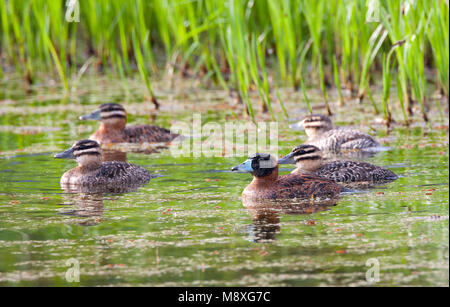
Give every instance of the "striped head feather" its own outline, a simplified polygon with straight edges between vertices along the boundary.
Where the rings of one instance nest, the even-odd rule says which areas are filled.
[[[99,108],[102,121],[103,120],[113,118],[125,118],[126,120],[126,112],[122,105],[115,103],[104,103],[106,104],[102,104]]]
[[[99,144],[95,141],[87,139],[83,140],[81,140],[74,143],[72,147],[73,151],[73,154],[75,158],[79,157],[83,155],[101,155],[102,152]]]
[[[289,154],[282,158],[277,162],[280,164],[296,164],[299,169],[312,172],[318,169],[322,166],[323,159],[322,157],[322,153],[318,147],[312,145],[304,144],[296,147]]]
[[[91,113],[79,117],[80,120],[98,120],[102,122],[102,124],[109,126],[113,128],[116,127],[120,129],[125,128],[127,115],[125,109],[120,104],[114,103],[106,103],[101,105],[98,109]]]
[[[74,143],[72,147],[63,152],[59,153],[54,156],[55,158],[72,159],[76,160],[80,166],[87,165],[101,165],[102,161],[102,151],[100,145],[96,141],[85,139],[87,140],[81,140]]]
[[[325,115],[318,114],[314,114],[306,117],[302,120],[302,123],[306,133],[309,137],[313,137],[322,133],[329,130],[333,129],[333,125],[329,117]]]

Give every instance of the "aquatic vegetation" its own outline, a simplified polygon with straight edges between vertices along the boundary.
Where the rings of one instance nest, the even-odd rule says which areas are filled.
[[[263,112],[270,112],[274,118],[271,102],[276,101],[271,93],[279,86],[287,84],[302,91],[304,103],[311,112],[311,107],[305,88],[315,86],[321,89],[326,111],[332,113],[328,95],[331,86],[337,87],[340,105],[345,99],[340,87],[348,88],[352,96],[358,94],[360,100],[367,96],[376,114],[383,109],[384,117],[388,120],[387,99],[380,101],[371,93],[380,75],[386,95],[395,85],[400,107],[390,112],[399,112],[407,125],[417,102],[423,119],[428,120],[427,112],[435,90],[439,91],[446,100],[449,92],[449,3],[443,0],[391,1],[369,1],[349,0],[345,1],[265,0],[174,1],[162,0],[143,1],[95,0],[79,1],[79,22],[69,22],[74,12],[68,11],[66,1],[25,0],[21,1],[0,0],[0,44],[1,48],[0,77],[13,69],[31,84],[49,74],[56,76],[67,93],[73,90],[81,77],[87,73],[100,73],[119,76],[127,89],[126,78],[138,73],[146,87],[149,98],[157,109],[159,105],[153,82],[165,73],[170,77],[172,86],[176,71],[182,76],[200,78],[205,85],[211,85],[210,81],[229,91],[236,91],[249,116],[253,119],[256,111],[255,100],[259,100]],[[396,46],[391,62],[386,64],[387,54]],[[428,74],[436,76],[429,80]]]
[[[384,145],[392,147],[392,151],[379,153],[366,161],[393,170],[400,178],[386,186],[343,195],[335,205],[312,201],[308,204],[299,202],[288,208],[276,208],[267,212],[259,207],[247,209],[252,203],[241,201],[241,193],[251,180],[250,174],[236,174],[227,170],[243,161],[243,157],[174,157],[166,150],[152,155],[127,153],[127,162],[144,167],[152,174],[159,175],[134,192],[115,194],[91,194],[62,190],[59,182],[62,174],[75,166],[73,161],[53,159],[53,154],[64,150],[78,138],[88,137],[97,127],[97,122],[75,121],[78,116],[92,111],[105,101],[123,101],[126,94],[120,86],[120,81],[87,74],[79,82],[81,104],[73,103],[64,104],[45,88],[30,94],[22,90],[19,79],[0,84],[11,96],[0,103],[0,241],[0,286],[138,286],[313,286],[368,286],[365,276],[367,259],[376,258],[382,263],[379,286],[448,286],[448,250],[449,246],[448,123],[431,122],[431,128],[418,122],[408,128],[394,125],[388,138],[378,125],[376,136]],[[154,124],[168,128],[172,119],[189,122],[193,111],[203,106],[204,121],[226,121],[234,115],[230,108],[223,109],[223,99],[228,92],[203,89],[197,92],[187,85],[173,89],[174,99],[165,101]],[[147,93],[141,78],[128,79],[129,90],[137,93],[127,105],[130,124],[146,123],[153,105],[140,103]],[[335,110],[339,127],[373,120],[370,104],[359,105],[364,111],[357,110],[350,102]],[[300,141],[298,133],[285,125],[280,125],[280,154],[288,154]],[[80,283],[70,283],[65,278],[71,257],[80,263]],[[279,88],[277,92],[290,112],[299,105],[290,88]],[[286,165],[280,168],[280,174],[285,175],[293,168]],[[313,100],[318,90],[308,89],[307,95]],[[435,107],[429,112],[430,118],[437,115]],[[366,125],[360,129],[375,135]],[[153,83],[158,89],[161,83]]]
[[[71,1],[80,7],[71,13],[68,1],[22,0],[0,0],[0,221],[0,286],[109,286],[113,285],[192,286],[448,286],[449,212],[448,164],[449,160],[448,113],[448,25],[449,6],[446,0],[335,1],[317,0],[134,0],[91,0]],[[276,143],[281,154],[306,141],[305,136],[289,128],[289,119],[314,113],[333,113],[336,126],[358,128],[352,132],[342,130],[318,141],[327,147],[359,158],[359,147],[391,148],[391,151],[369,151],[365,161],[393,171],[397,180],[365,190],[346,191],[324,203],[306,191],[292,175],[285,184],[295,184],[295,188],[284,189],[283,194],[306,196],[308,200],[295,198],[264,211],[267,202],[242,195],[251,180],[249,175],[232,173],[230,167],[243,161],[238,155],[251,145],[265,146],[234,126],[251,125],[269,137],[271,147]],[[99,124],[77,120],[78,116],[97,109],[104,109],[82,117],[110,122],[117,140],[103,151],[89,141],[55,156],[61,158],[75,157],[90,164],[96,174],[106,164],[108,176],[98,176],[99,190],[81,185],[59,185],[61,175],[74,167],[73,161],[55,160],[51,157],[75,140],[88,137]],[[179,156],[168,150],[166,142],[155,144],[145,136],[172,136],[164,129],[154,127],[171,127],[175,121],[189,123],[185,139],[202,150]],[[213,156],[206,155],[203,148],[211,144],[201,139],[208,123],[236,137],[236,146],[224,147]],[[274,180],[293,169],[275,166],[271,157],[259,155],[243,165],[243,170],[266,174],[270,170]],[[149,170],[152,180],[144,186],[126,185],[105,190],[103,181],[142,179],[147,183]],[[367,264],[374,260],[383,263],[378,284],[367,281]],[[79,262],[81,283],[72,285],[66,273],[72,261]],[[247,120],[276,121],[276,137]],[[100,163],[100,153],[103,161],[121,161],[137,165],[133,172],[115,176],[125,163],[111,162]],[[132,133],[125,133],[125,115],[130,125],[152,122],[153,128],[136,127]],[[349,165],[364,172],[368,164],[334,162],[330,165]],[[214,140],[226,146],[228,139],[214,135]],[[341,188],[327,185],[334,196]],[[308,175],[310,184],[324,182]],[[309,157],[310,162],[319,162],[318,155]],[[231,105],[228,98],[236,98],[239,104]],[[196,133],[196,117],[202,133]],[[384,180],[395,178],[386,171]],[[116,104],[124,102],[128,112]],[[279,191],[273,180],[271,191]]]

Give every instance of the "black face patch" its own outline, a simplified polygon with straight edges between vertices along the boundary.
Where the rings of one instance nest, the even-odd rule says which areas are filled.
[[[253,170],[251,174],[257,177],[264,177],[269,175],[275,170],[276,166],[274,167],[267,167],[267,166],[272,164],[271,157],[269,154],[263,154],[257,153],[249,157],[252,161],[251,166]]]

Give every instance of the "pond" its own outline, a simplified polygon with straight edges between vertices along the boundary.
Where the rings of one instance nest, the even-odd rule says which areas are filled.
[[[248,174],[231,173],[230,168],[244,161],[245,155],[234,157],[174,157],[169,149],[149,154],[132,152],[127,154],[127,161],[144,167],[157,176],[136,191],[114,194],[68,193],[60,188],[59,179],[65,171],[75,166],[74,161],[56,160],[52,154],[66,149],[75,141],[89,136],[97,128],[98,122],[81,122],[77,118],[105,102],[121,102],[127,107],[129,124],[148,123],[169,127],[176,121],[190,122],[194,113],[201,114],[203,122],[213,121],[222,124],[228,121],[244,122],[240,105],[230,105],[227,93],[219,90],[210,90],[188,84],[172,89],[165,89],[163,84],[156,84],[156,90],[162,106],[155,117],[151,116],[153,106],[141,95],[146,92],[138,82],[129,81],[129,93],[125,92],[117,80],[87,77],[76,92],[66,99],[59,89],[36,84],[28,94],[19,82],[10,81],[1,85],[0,103],[0,286],[321,286],[449,286],[449,173],[448,114],[443,115],[437,110],[430,111],[432,122],[428,125],[416,120],[409,128],[395,124],[389,133],[375,121],[368,102],[357,106],[352,101],[343,107],[331,106],[337,115],[333,118],[337,125],[354,126],[375,136],[392,149],[367,158],[368,162],[388,168],[400,176],[395,182],[369,189],[345,193],[335,206],[310,208],[296,214],[277,211],[262,215],[243,206],[240,195],[252,177]],[[278,119],[279,155],[286,154],[295,146],[306,140],[305,132],[289,130],[289,122],[274,105]],[[280,92],[292,120],[306,114],[305,105],[299,102],[300,94],[281,88]],[[379,268],[379,280],[370,284],[365,276],[375,263]],[[80,281],[76,282],[66,279],[66,274],[75,264],[80,268]],[[258,120],[270,122],[270,115],[260,115]],[[287,165],[281,169],[283,174],[292,169]],[[321,104],[319,97],[312,100],[315,106]]]

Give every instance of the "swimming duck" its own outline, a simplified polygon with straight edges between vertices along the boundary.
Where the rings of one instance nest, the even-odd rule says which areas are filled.
[[[326,163],[323,160],[321,149],[313,145],[305,144],[296,147],[287,155],[278,161],[279,164],[296,164],[297,168],[291,174],[311,173],[324,178],[327,178],[339,183],[381,183],[395,180],[399,177],[390,170],[365,162],[347,161],[334,161]]]
[[[100,106],[98,110],[86,115],[80,116],[79,120],[98,120],[102,122],[98,130],[90,136],[90,139],[94,140],[101,144],[108,143],[118,143],[165,142],[169,142],[176,138],[178,134],[171,133],[170,130],[158,126],[146,125],[130,126],[126,127],[126,111],[120,104],[114,103],[105,103]]]
[[[312,174],[289,174],[278,177],[278,164],[275,157],[269,154],[256,153],[241,164],[232,168],[232,171],[241,172],[250,172],[253,176],[253,180],[244,190],[242,194],[243,198],[260,199],[284,199],[301,198],[322,197],[333,197],[337,195],[341,192],[341,186],[328,179],[324,179]]]
[[[369,148],[380,147],[381,145],[372,136],[354,129],[342,128],[334,128],[332,122],[328,116],[318,114],[314,114],[306,117],[301,121],[291,126],[291,127],[295,128],[303,126],[308,137],[308,140],[304,143],[317,146],[320,150],[325,151],[338,152],[342,150],[366,150]]]
[[[60,181],[60,185],[75,185],[91,187],[117,187],[131,185],[147,184],[151,178],[150,173],[142,167],[124,162],[112,161],[102,162],[102,151],[99,144],[95,141],[91,140],[79,140],[72,147],[65,151],[55,155],[54,158],[75,159],[79,166],[64,173]]]

